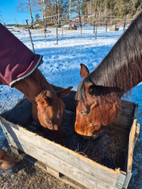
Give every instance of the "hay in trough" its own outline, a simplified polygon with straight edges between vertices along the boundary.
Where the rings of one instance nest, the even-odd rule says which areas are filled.
[[[106,127],[105,129],[98,138],[94,140],[93,138],[85,138],[85,139],[76,133],[74,129],[75,115],[76,114],[69,111],[66,111],[64,116],[63,125],[63,131],[62,135],[58,135],[57,132],[50,131],[46,129],[39,127],[33,122],[28,125],[27,129],[37,134],[55,142],[60,144],[65,147],[74,151],[100,164],[108,167],[113,169],[117,168],[121,168],[121,171],[125,169],[125,158],[127,154],[128,140],[128,131],[125,129],[114,126],[113,124]]]

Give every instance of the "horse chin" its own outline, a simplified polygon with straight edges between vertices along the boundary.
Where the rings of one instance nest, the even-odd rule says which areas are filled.
[[[89,138],[93,139],[97,139],[99,137],[100,133],[104,131],[104,126],[98,126],[98,130],[97,131],[95,126],[90,127],[89,125],[89,128],[83,127],[86,128],[86,129],[81,128],[80,130],[76,127],[75,126],[76,129],[75,130],[77,133],[78,134],[84,139],[91,139]]]
[[[56,124],[41,124],[41,126],[47,129],[54,131],[59,131],[60,129],[59,130],[60,127]]]
[[[81,137],[82,138],[85,140],[88,140],[93,139],[94,140],[98,138],[100,134],[100,131],[96,131],[91,134],[81,133],[79,133],[77,131],[77,135],[78,133]]]

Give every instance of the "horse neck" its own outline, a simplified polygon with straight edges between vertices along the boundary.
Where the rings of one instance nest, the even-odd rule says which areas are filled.
[[[94,71],[88,76],[94,83],[99,85],[115,87],[119,88],[123,91],[122,95],[131,89],[135,86],[142,81],[142,12],[137,18],[130,26],[114,46],[109,53],[102,61]]]
[[[54,91],[50,85],[40,71],[41,70],[36,69],[32,74],[24,79],[17,82],[14,86],[14,87],[23,93],[29,101],[33,104],[35,103],[35,97],[43,90],[47,90],[47,89],[51,91],[53,94],[54,92]]]

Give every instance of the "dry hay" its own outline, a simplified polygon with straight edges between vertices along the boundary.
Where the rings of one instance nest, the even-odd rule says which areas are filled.
[[[59,136],[56,132],[53,132],[46,129],[37,127],[37,125],[33,123],[28,125],[27,129],[53,141],[60,144],[65,147],[70,149],[86,157],[87,157],[100,164],[108,167],[113,169],[117,168],[121,168],[121,170],[124,170],[128,144],[128,136],[129,132],[125,129],[117,127],[113,125],[111,125],[107,126],[97,139],[89,138],[89,137],[85,139],[77,134],[74,130],[75,114],[71,112],[67,111],[65,112],[63,123],[63,134]]]

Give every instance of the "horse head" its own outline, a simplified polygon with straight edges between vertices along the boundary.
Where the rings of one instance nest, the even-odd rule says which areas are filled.
[[[86,83],[86,77],[89,73],[88,69],[85,65],[81,64],[81,69],[80,73],[82,77],[83,78],[78,87],[77,93],[75,98],[77,102],[76,113],[75,130],[78,134],[88,136],[92,136],[95,138],[97,138],[102,130],[103,126],[105,126],[112,123],[118,116],[120,112],[121,106],[120,99],[118,95],[117,95],[120,91],[116,87],[112,87],[100,86],[96,85],[90,81]]]
[[[32,111],[33,115],[33,118],[35,121],[40,123],[40,125],[51,130],[56,130],[61,131],[61,127],[64,111],[65,108],[61,98],[62,98],[68,95],[72,87],[68,87],[68,88],[58,92],[56,92],[53,90],[44,90],[39,94],[35,97],[36,107],[35,112],[34,110]],[[33,108],[35,108],[34,105]]]

